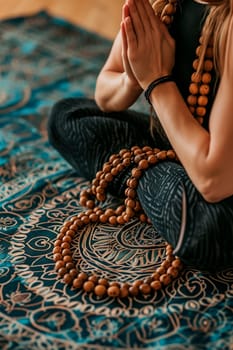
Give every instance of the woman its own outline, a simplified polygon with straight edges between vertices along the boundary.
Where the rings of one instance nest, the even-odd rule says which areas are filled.
[[[49,140],[76,170],[77,174],[91,180],[112,154],[135,145],[156,147],[163,150],[174,149],[179,161],[166,160],[158,163],[145,171],[139,182],[137,193],[141,206],[157,231],[173,246],[175,254],[187,264],[204,269],[215,270],[233,265],[233,164],[232,159],[233,139],[232,98],[233,76],[233,0],[207,1],[201,4],[190,0],[156,0],[151,4],[146,0],[126,0],[123,10],[121,29],[115,40],[109,56],[97,79],[95,95],[95,101],[84,99],[68,99],[58,102],[53,108],[49,122]],[[115,195],[122,196],[132,168],[130,165],[120,172],[107,188]],[[143,92],[154,112],[152,129],[149,115],[136,112],[129,108]]]

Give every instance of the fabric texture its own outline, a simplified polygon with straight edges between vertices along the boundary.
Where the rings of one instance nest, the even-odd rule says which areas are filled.
[[[218,203],[212,204],[206,202],[195,188],[184,169],[178,162],[165,161],[155,165],[145,172],[139,182],[138,193],[141,205],[158,233],[175,248],[175,252],[182,260],[186,264],[193,267],[213,271],[233,266],[233,196]],[[146,145],[163,150],[169,149],[169,145],[161,136],[159,132],[155,131],[152,139],[149,127],[149,115],[131,111],[125,111],[110,113],[105,113],[101,111],[93,100],[82,98],[69,98],[54,104],[48,123],[49,141],[74,168],[78,175],[88,180],[92,180],[112,154],[116,154],[122,149],[129,149],[135,145],[142,147]],[[132,164],[118,175],[107,190],[112,194],[124,198],[124,190],[132,169],[137,164]]]
[[[93,97],[96,76],[110,49],[111,42],[66,22],[42,13],[32,17],[15,19],[0,23],[1,52],[0,109],[0,339],[0,348],[4,350],[86,350],[151,349],[155,350],[212,349],[231,349],[233,341],[232,323],[233,319],[233,272],[231,268],[213,274],[186,267],[181,276],[165,289],[147,297],[129,298],[122,300],[106,298],[102,300],[90,294],[74,291],[57,278],[52,255],[53,244],[64,220],[83,210],[78,203],[80,190],[88,186],[89,182],[78,176],[71,167],[49,144],[47,138],[47,121],[53,104],[64,97]],[[74,239],[74,257],[84,270],[102,272],[110,279],[130,281],[150,275],[158,265],[164,253],[164,241],[152,227],[133,220],[125,226],[116,228],[106,225],[91,225],[83,229]],[[138,110],[145,110],[144,100],[134,107]],[[116,199],[109,196],[105,205],[112,205]]]

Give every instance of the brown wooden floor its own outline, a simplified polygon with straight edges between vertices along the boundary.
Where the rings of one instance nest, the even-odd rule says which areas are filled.
[[[125,0],[49,0],[0,0],[0,19],[18,16],[19,15],[29,15],[41,10],[46,9],[52,14],[66,19],[76,24],[88,29],[96,32],[112,40],[118,31],[121,17],[121,8]]]

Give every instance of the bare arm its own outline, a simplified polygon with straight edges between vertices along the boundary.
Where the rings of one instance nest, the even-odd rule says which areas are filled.
[[[132,105],[137,99],[143,90],[135,78],[128,63],[127,54],[127,46],[125,40],[124,26],[121,26],[121,29],[114,42],[108,58],[98,76],[96,84],[95,95],[95,99],[100,108],[105,111],[118,111],[126,109]],[[126,7],[124,5],[122,12],[122,18],[126,17],[128,14]]]
[[[233,101],[232,97],[233,75],[233,20],[231,20],[225,62],[224,70],[219,88],[211,111],[210,118],[209,133],[194,119],[186,105],[175,83],[169,82],[159,85],[152,91],[151,98],[152,103],[165,130],[171,143],[179,158],[196,187],[207,201],[212,202],[217,202],[233,194],[233,159],[232,155],[233,145]],[[130,11],[130,18],[126,19],[125,22],[129,51],[129,60],[135,75],[144,90],[154,78],[171,73],[171,65],[168,60],[169,38],[147,5],[147,19],[148,27],[145,25],[140,28],[138,13],[142,15],[143,1],[128,0],[128,4]],[[141,42],[149,46],[151,51],[156,52],[160,49],[161,54],[158,59],[161,64],[154,64],[150,71],[144,68],[143,62],[142,52],[146,52],[147,47],[141,48]],[[153,20],[153,35],[158,37],[154,43],[159,43],[160,47],[154,47],[152,42],[146,43],[142,40],[145,36],[145,32],[151,32],[151,24]]]

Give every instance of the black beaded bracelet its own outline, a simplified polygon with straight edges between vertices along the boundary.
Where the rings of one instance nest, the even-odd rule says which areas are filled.
[[[152,90],[158,85],[165,82],[174,81],[173,76],[171,75],[168,75],[158,78],[151,82],[147,88],[144,93],[145,97],[149,104],[151,104],[150,97]]]

